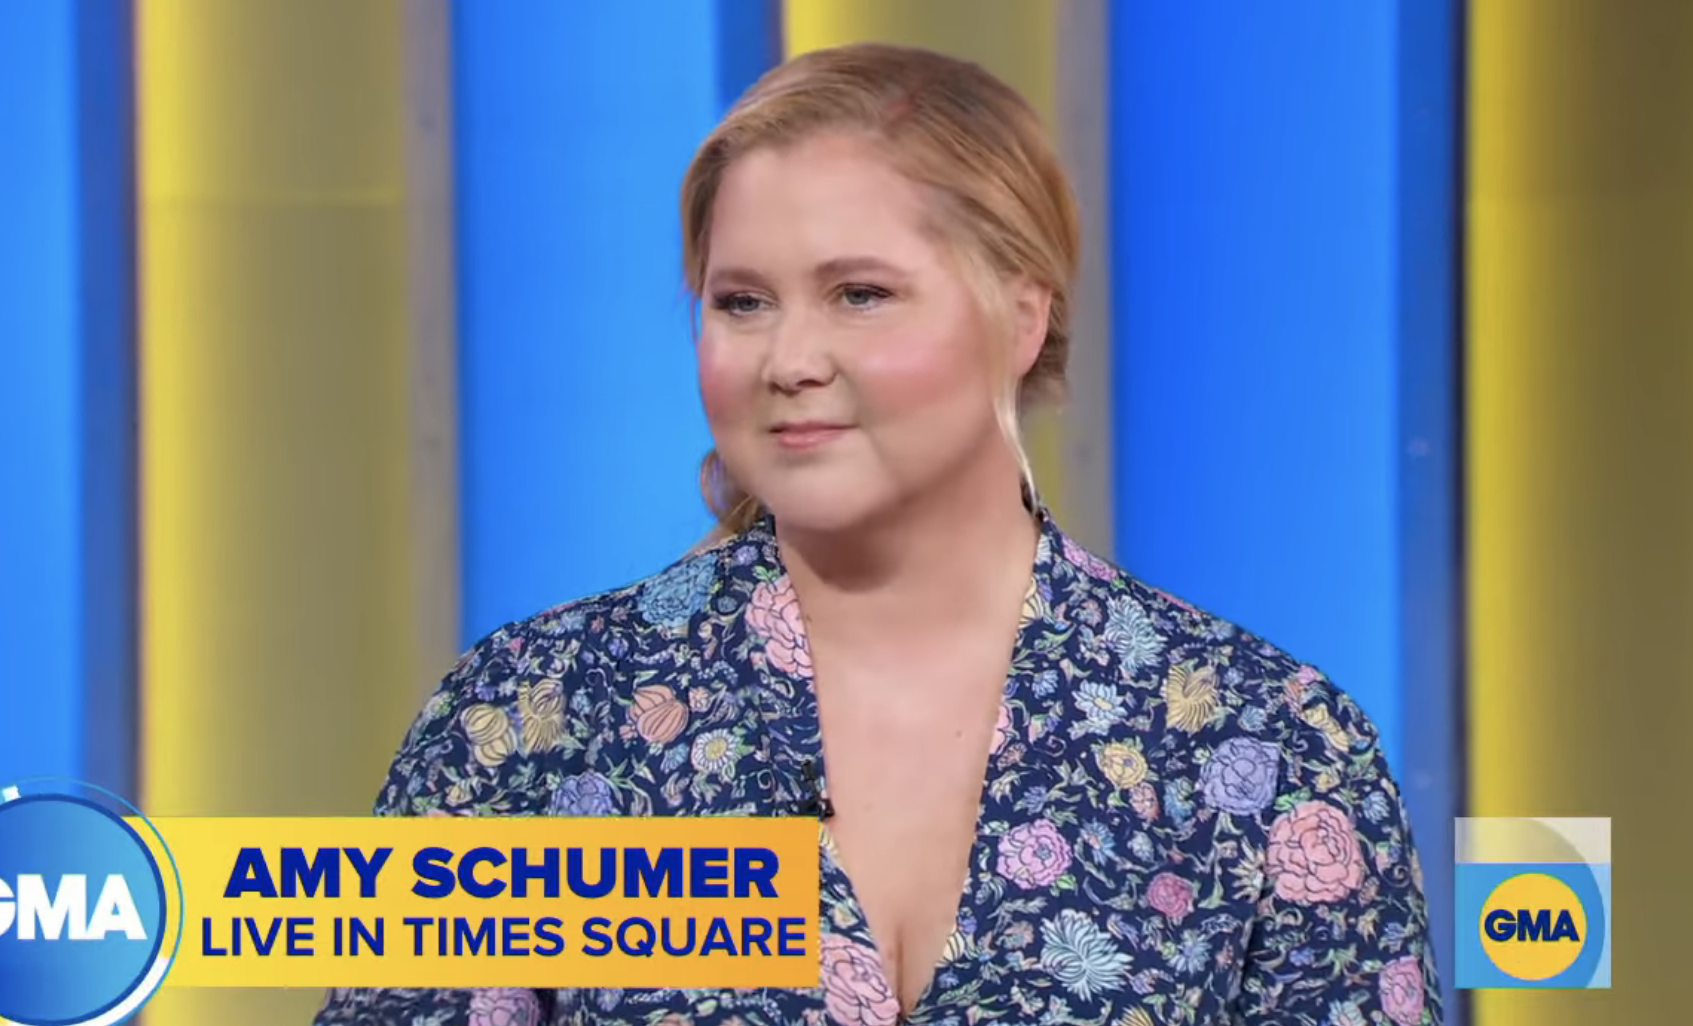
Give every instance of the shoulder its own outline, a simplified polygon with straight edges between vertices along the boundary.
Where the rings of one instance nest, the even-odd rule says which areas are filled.
[[[1078,572],[1053,574],[1052,614],[1104,653],[1119,681],[1138,694],[1151,715],[1146,725],[1159,736],[1158,747],[1179,762],[1191,762],[1204,780],[1220,780],[1223,770],[1243,759],[1249,764],[1275,762],[1283,796],[1327,794],[1379,782],[1392,792],[1376,726],[1352,696],[1317,666],[1240,625],[1140,579],[1111,561],[1091,554],[1060,534],[1058,544],[1067,550],[1058,560]],[[1229,798],[1219,788],[1217,796],[1227,807]]]
[[[1266,885],[1277,898],[1297,905],[1351,900],[1391,906],[1398,930],[1421,931],[1421,868],[1412,837],[1410,820],[1376,725],[1352,695],[1316,666],[1244,628],[1099,560],[1090,583],[1055,590],[1053,612],[1061,629],[1078,635],[1091,629],[1077,614],[1090,601],[1101,611],[1094,631],[1108,655],[1094,663],[1129,697],[1126,730],[1144,739],[1147,767],[1134,775],[1145,792],[1131,797],[1178,838],[1239,837],[1267,877]]]
[[[659,681],[708,652],[719,665],[727,658],[723,639],[761,583],[762,553],[738,536],[680,557],[654,574],[624,586],[565,602],[490,631],[466,650],[429,697],[407,731],[379,806],[397,812],[519,812],[560,779],[600,762],[633,729],[663,735],[687,699]],[[732,674],[689,674],[707,687],[726,685]]]
[[[489,704],[512,703],[525,682],[557,680],[591,702],[603,700],[613,675],[627,663],[649,661],[655,651],[670,648],[689,639],[690,625],[709,614],[712,600],[726,593],[733,558],[732,541],[684,555],[654,574],[623,586],[567,601],[500,627],[481,638],[461,655],[425,710],[420,726],[426,727],[468,696]]]
[[[1099,627],[1113,655],[1118,686],[1140,698],[1141,720],[1129,726],[1149,739],[1146,762],[1098,760],[1101,770],[1135,782],[1130,803],[1152,835],[1242,885],[1237,893],[1255,909],[1234,1006],[1241,1022],[1395,1021],[1440,1022],[1441,1009],[1422,871],[1409,816],[1375,724],[1354,698],[1316,666],[1237,625],[1111,567],[1070,593],[1110,609]]]

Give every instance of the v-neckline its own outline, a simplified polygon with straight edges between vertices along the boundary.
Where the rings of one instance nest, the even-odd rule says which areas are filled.
[[[1031,504],[1037,527],[1037,544],[1014,641],[1000,693],[999,706],[1003,711],[1015,694],[1020,677],[1026,673],[1023,656],[1040,650],[1032,642],[1045,621],[1053,562],[1063,558],[1062,537],[1046,507],[1035,500]],[[821,820],[820,855],[839,878],[841,898],[852,921],[859,924],[875,958],[882,981],[895,1003],[896,1013],[890,1026],[913,1026],[927,1020],[946,964],[951,934],[935,956],[925,985],[909,1010],[903,1008],[880,940],[874,933],[852,877],[846,867],[826,818]],[[802,675],[776,665],[769,671],[783,675],[794,688],[794,713],[802,722],[799,730],[789,731],[786,755],[812,782],[800,790],[817,789],[809,798],[827,804],[828,776],[815,674],[810,669]],[[983,769],[971,842],[952,915],[953,932],[968,914],[975,919],[972,908],[975,874],[990,842],[987,826],[995,778],[994,757],[998,748],[998,726]],[[788,572],[777,542],[773,519],[766,513],[753,527],[766,548],[766,560],[778,579],[786,578]],[[795,595],[793,600],[800,615],[802,645],[809,653],[809,643],[804,634],[804,618]]]
[[[874,953],[882,982],[895,1002],[896,1012],[892,1026],[908,1026],[924,1021],[946,965],[951,933],[934,957],[924,986],[909,1011],[904,1008],[880,940],[873,929],[852,877],[841,858],[839,848],[828,823],[823,821],[823,855],[841,882],[841,896],[853,921],[862,925],[863,934]],[[953,932],[971,908],[975,869],[987,843],[985,825],[988,812],[989,792],[994,774],[991,749],[984,770],[977,812],[962,879],[958,883],[958,895],[952,911]],[[1010,688],[1015,672],[1014,668],[1008,675],[1006,690]],[[822,776],[824,793],[827,794],[826,776]],[[819,760],[820,773],[826,772]]]

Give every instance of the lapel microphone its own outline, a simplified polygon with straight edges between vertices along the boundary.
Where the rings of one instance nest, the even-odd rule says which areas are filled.
[[[832,801],[828,798],[816,760],[809,759],[804,763],[805,796],[800,805],[800,814],[813,815],[825,821],[831,818],[835,811]]]

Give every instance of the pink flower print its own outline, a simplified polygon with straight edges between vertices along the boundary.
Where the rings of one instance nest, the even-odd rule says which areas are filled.
[[[804,679],[810,679],[814,673],[801,612],[790,579],[785,575],[775,580],[761,583],[754,591],[746,615],[750,628],[764,643],[766,657],[779,671]]]
[[[1050,887],[1066,872],[1073,858],[1070,845],[1054,825],[1046,820],[1038,820],[1011,828],[999,842],[997,870],[1000,875],[1025,888],[1032,889]]]
[[[1156,594],[1173,605],[1191,614],[1202,615],[1200,610],[1187,601],[1171,593],[1158,589],[1153,589]]]
[[[1148,903],[1172,922],[1179,922],[1192,911],[1195,899],[1194,888],[1191,883],[1172,873],[1164,872],[1155,877],[1148,886],[1147,897]]]
[[[1002,701],[999,707],[997,721],[995,727],[995,737],[992,752],[996,754],[1012,739],[1012,727],[1011,712],[1009,706]]]
[[[1080,569],[1099,580],[1110,581],[1117,576],[1112,567],[1079,545],[1066,535],[1063,539],[1063,549],[1066,560]]]
[[[1283,686],[1287,705],[1291,708],[1298,709],[1302,704],[1311,685],[1323,679],[1319,671],[1308,665],[1301,665],[1294,677],[1284,681]]]
[[[1280,899],[1302,904],[1335,902],[1345,898],[1361,885],[1364,869],[1364,854],[1352,820],[1338,808],[1320,801],[1308,801],[1297,805],[1276,819],[1271,828],[1266,853],[1266,870],[1273,879],[1275,892]]]
[[[531,990],[518,988],[495,988],[475,990],[471,998],[468,1022],[470,1026],[539,1026],[541,1010],[537,998]]]
[[[1383,967],[1378,980],[1380,1000],[1385,1014],[1399,1026],[1417,1026],[1422,1020],[1426,1000],[1422,967],[1416,955],[1401,957]]]
[[[899,1007],[877,955],[873,950],[845,938],[826,932],[821,939],[822,979],[830,1020],[843,1026],[892,1026],[898,1019]]]
[[[1151,784],[1143,782],[1134,786],[1130,791],[1130,804],[1136,814],[1145,820],[1153,820],[1158,816],[1160,807],[1157,792]]]
[[[1300,665],[1294,677],[1283,680],[1284,699],[1289,708],[1297,709],[1302,705],[1307,692],[1312,684],[1322,679],[1321,674],[1314,668],[1308,665]]]

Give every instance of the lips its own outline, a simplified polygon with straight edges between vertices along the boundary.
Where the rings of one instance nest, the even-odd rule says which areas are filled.
[[[835,423],[811,421],[779,424],[771,430],[778,443],[785,448],[794,449],[806,449],[818,447],[836,439],[851,428],[847,426]]]

